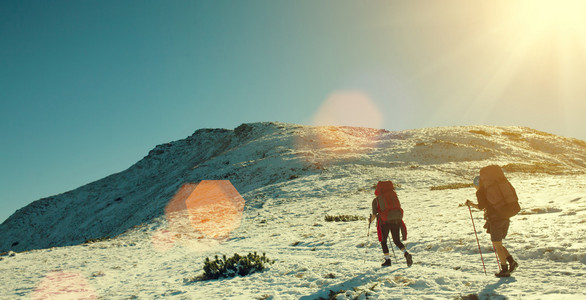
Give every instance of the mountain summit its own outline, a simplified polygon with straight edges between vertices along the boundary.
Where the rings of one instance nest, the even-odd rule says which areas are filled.
[[[429,182],[424,179],[434,173],[438,185],[460,182],[469,182],[480,167],[490,164],[499,164],[506,172],[561,174],[584,174],[586,170],[586,143],[581,140],[557,136],[523,127],[472,126],[434,128],[398,131],[351,127],[317,127],[272,122],[243,124],[233,130],[221,129],[201,129],[184,139],[156,146],[148,155],[126,170],[65,193],[38,200],[17,211],[0,226],[0,251],[21,251],[79,244],[91,239],[116,236],[140,224],[146,224],[164,214],[166,206],[183,184],[205,180],[229,180],[246,201],[246,211],[262,206],[264,188],[279,185],[289,189],[300,188],[311,190],[311,183],[303,180],[309,176],[319,174],[328,178],[361,174],[384,177],[393,174],[403,174],[393,180],[400,184]],[[331,191],[316,188],[314,194],[326,194]],[[304,181],[305,186],[300,187],[295,183]]]

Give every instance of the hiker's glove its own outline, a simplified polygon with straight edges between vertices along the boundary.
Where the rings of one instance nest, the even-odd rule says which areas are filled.
[[[465,205],[470,206],[473,204],[470,200],[466,200]]]

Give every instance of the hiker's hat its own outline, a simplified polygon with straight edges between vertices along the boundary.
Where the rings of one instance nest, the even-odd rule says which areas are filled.
[[[473,182],[474,186],[478,187],[480,182],[480,176],[476,176],[473,180]]]

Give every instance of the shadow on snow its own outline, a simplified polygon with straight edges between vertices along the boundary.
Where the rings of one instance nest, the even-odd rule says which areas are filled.
[[[329,297],[330,291],[337,292],[344,290],[349,290],[353,288],[359,287],[374,281],[383,276],[392,274],[398,271],[407,269],[407,267],[401,267],[393,270],[389,272],[377,272],[373,270],[373,272],[366,272],[358,275],[350,279],[343,282],[325,287],[310,295],[301,297],[298,299],[305,300],[314,299],[322,297],[328,299]]]

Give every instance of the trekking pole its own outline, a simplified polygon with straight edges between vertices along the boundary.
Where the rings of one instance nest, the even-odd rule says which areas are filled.
[[[396,263],[398,263],[398,261],[396,257],[393,244],[389,241],[389,245],[392,250],[394,258],[395,258]]]
[[[497,264],[500,272],[502,270],[501,267],[500,261],[498,255],[498,254],[494,245],[493,243],[493,249],[495,253]]]
[[[477,234],[474,223],[471,211],[470,205],[468,205],[469,210],[473,226],[477,242],[479,251],[481,258],[484,270],[485,275],[487,275],[485,266],[479,242]]]

